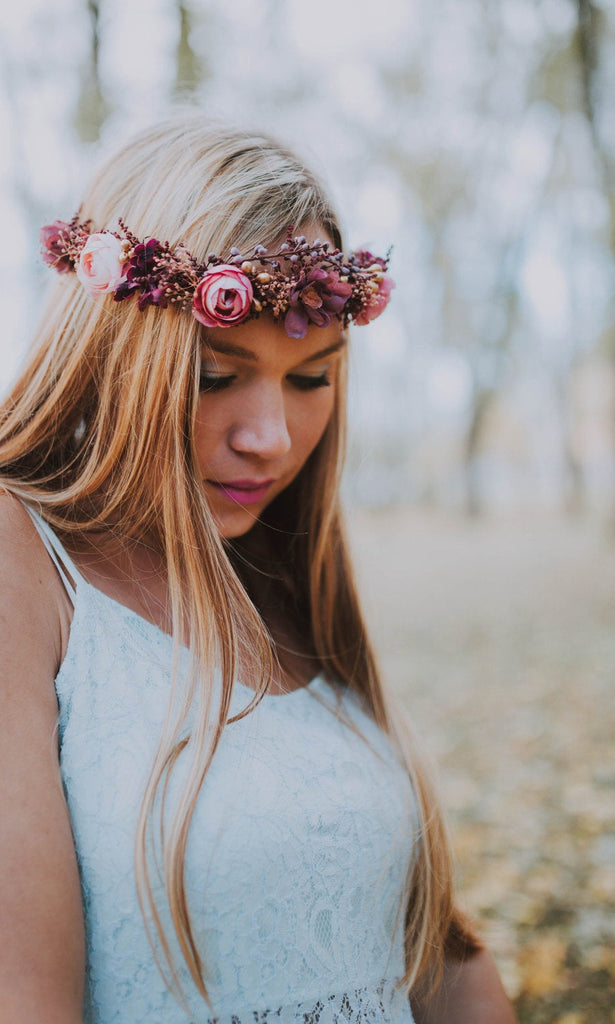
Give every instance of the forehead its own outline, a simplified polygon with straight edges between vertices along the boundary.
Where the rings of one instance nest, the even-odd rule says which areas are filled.
[[[253,363],[279,362],[290,365],[297,365],[304,362],[332,355],[346,347],[347,335],[340,322],[335,320],[327,327],[322,328],[310,325],[305,337],[300,340],[287,336],[283,324],[270,317],[264,316],[233,327],[208,329],[203,339],[203,355],[211,354]]]

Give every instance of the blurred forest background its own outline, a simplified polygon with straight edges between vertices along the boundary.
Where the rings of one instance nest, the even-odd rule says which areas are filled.
[[[360,573],[369,584],[369,610],[387,673],[409,706],[440,766],[468,908],[480,916],[522,1024],[615,1022],[615,702],[612,697],[615,545],[615,0],[245,0],[224,4],[195,0],[21,0],[0,13],[0,217],[5,226],[0,258],[0,387],[4,390],[14,375],[33,331],[48,273],[37,257],[40,224],[73,215],[84,179],[100,152],[165,113],[171,103],[188,101],[220,118],[261,126],[289,141],[327,180],[347,229],[347,244],[383,252],[393,242],[392,272],[398,285],[386,315],[358,333],[354,347],[347,494]]]

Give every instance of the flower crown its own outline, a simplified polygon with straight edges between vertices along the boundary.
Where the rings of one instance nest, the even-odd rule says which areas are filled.
[[[75,271],[86,291],[93,295],[112,294],[115,301],[121,301],[135,294],[139,311],[151,305],[164,308],[170,303],[191,308],[193,316],[207,327],[234,326],[267,310],[276,320],[282,320],[288,337],[304,338],[310,323],[326,328],[336,316],[346,325],[351,321],[362,326],[379,316],[389,301],[394,282],[387,275],[390,251],[384,259],[362,250],[347,255],[319,239],[310,244],[304,236],[293,237],[290,227],[286,240],[275,253],[258,244],[250,255],[242,255],[237,248],[231,248],[227,261],[212,253],[201,264],[182,243],[174,247],[153,237],[141,242],[119,219],[120,231],[90,232],[90,221],[80,221],[77,214],[70,222],[57,221],[40,229],[43,261],[61,273]]]

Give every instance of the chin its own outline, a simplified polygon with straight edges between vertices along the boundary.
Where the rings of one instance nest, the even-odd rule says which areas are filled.
[[[231,540],[247,535],[255,526],[259,520],[259,515],[249,515],[239,509],[236,514],[219,517],[214,516],[214,520],[220,536],[223,540]]]

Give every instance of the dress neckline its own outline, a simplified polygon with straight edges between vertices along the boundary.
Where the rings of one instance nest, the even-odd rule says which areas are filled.
[[[173,643],[172,635],[147,618],[125,604],[112,597],[86,579],[81,572],[77,572],[75,582],[75,593],[78,598],[80,590],[89,590],[105,603],[127,617],[139,623],[141,628],[149,629],[156,637],[169,645]],[[317,674],[307,683],[288,691],[280,693],[272,693],[266,692],[261,699],[271,701],[287,699],[305,691],[311,693],[322,685],[327,685],[325,679],[321,674]],[[234,687],[254,697],[257,692],[237,677],[234,682]],[[188,654],[188,649],[182,645],[180,649]]]
[[[69,634],[69,647],[73,621],[76,613],[79,591],[88,591],[97,596],[105,603],[116,611],[128,617],[168,645],[173,643],[172,635],[141,614],[122,602],[112,597],[88,581],[67,551],[55,531],[40,513],[24,502],[23,505],[30,516],[42,541],[59,572],[73,609]],[[322,674],[317,674],[307,683],[288,691],[280,693],[265,693],[261,700],[273,701],[284,698],[290,698],[304,691],[311,693],[321,685],[328,685]],[[254,697],[256,693],[254,689],[236,678],[234,682],[235,687]],[[180,649],[188,655],[188,648],[180,645]]]

